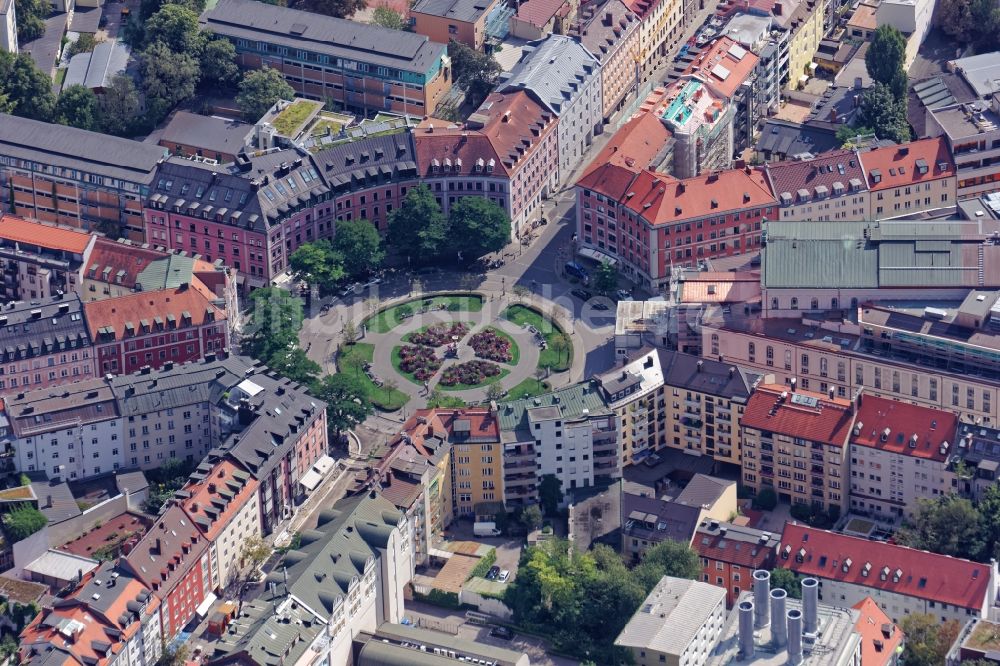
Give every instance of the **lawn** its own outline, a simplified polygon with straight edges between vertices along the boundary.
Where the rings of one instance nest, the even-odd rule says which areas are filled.
[[[518,399],[532,397],[546,393],[550,390],[546,383],[535,378],[531,377],[524,380],[520,383],[511,388],[508,392],[508,399]]]
[[[344,126],[342,123],[327,119],[321,119],[313,125],[311,132],[311,136],[323,136],[327,134],[327,129],[330,128],[330,134],[337,136]]]
[[[64,81],[66,77],[68,70],[67,68],[61,68],[56,70],[55,80],[55,84],[56,88],[61,88]]]
[[[538,366],[544,368],[548,367],[557,372],[569,369],[572,359],[572,348],[559,355],[553,348],[553,342],[557,335],[563,334],[560,329],[537,311],[522,305],[512,305],[501,315],[506,319],[519,326],[530,325],[542,332],[549,348],[540,351]]]
[[[343,347],[338,357],[338,366],[341,372],[354,372],[365,388],[367,397],[378,408],[387,411],[396,411],[409,401],[409,396],[398,389],[386,390],[375,385],[364,372],[363,367],[365,362],[371,363],[374,356],[374,345],[363,343],[356,344]]]
[[[481,311],[483,306],[482,296],[474,295],[472,296],[440,296],[424,299],[418,299],[387,308],[365,321],[364,325],[373,333],[387,333],[404,320],[399,318],[399,314],[408,312],[416,316],[421,308],[436,310],[443,305],[450,311],[475,312]]]
[[[310,115],[316,107],[318,103],[307,100],[297,100],[282,111],[275,117],[272,123],[276,130],[283,136],[292,137]]]

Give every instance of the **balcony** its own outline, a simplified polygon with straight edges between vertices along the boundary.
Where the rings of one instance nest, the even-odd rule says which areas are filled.
[[[704,424],[701,419],[695,418],[689,416],[685,416],[681,421],[684,426],[690,428],[698,429],[702,428]]]

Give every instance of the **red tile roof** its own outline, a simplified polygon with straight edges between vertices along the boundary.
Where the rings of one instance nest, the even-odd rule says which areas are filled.
[[[417,128],[413,130],[418,172],[425,177],[443,176],[447,174],[468,176],[476,174],[476,165],[478,160],[483,160],[483,170],[479,175],[489,175],[485,168],[492,161],[495,176],[510,175],[507,167],[486,136],[477,131],[470,131],[459,128],[443,128],[436,125],[433,127]],[[457,160],[461,160],[461,165],[458,171],[453,170]],[[439,170],[436,174],[432,170],[436,159]],[[448,164],[452,164],[452,170],[448,170]]]
[[[692,540],[692,548],[703,558],[732,564],[751,569],[770,568],[773,562],[775,551],[775,545],[770,534],[752,528],[734,527],[734,529],[746,534],[747,538],[735,538],[728,532],[714,534],[700,527]],[[768,534],[770,546],[766,543],[762,544],[758,540],[754,540],[751,535],[757,531],[761,535]]]
[[[824,395],[800,390],[793,393],[781,385],[761,385],[751,396],[741,420],[742,426],[776,433],[831,445],[843,446],[846,442],[853,422],[853,405],[851,401],[838,398],[831,399]]]
[[[938,137],[914,141],[907,144],[874,149],[860,154],[861,162],[868,176],[869,188],[873,191],[885,190],[943,178],[956,176],[956,172],[949,149],[943,137]],[[879,182],[875,182],[874,170],[878,172]],[[943,170],[938,167],[942,163],[947,167]]]
[[[618,200],[626,194],[629,186],[637,174],[647,168],[656,166],[654,162],[670,141],[672,134],[656,116],[650,113],[643,113],[632,118],[619,129],[605,146],[589,164],[577,184]]]
[[[866,189],[865,172],[856,152],[851,150],[834,150],[808,160],[790,160],[770,163],[765,166],[768,181],[775,196],[780,198],[783,193],[791,194],[791,202],[798,202],[797,193],[801,190],[806,190],[810,199],[817,196],[816,187],[826,187],[826,197],[833,196],[835,183],[840,183],[845,194],[850,191],[850,180],[855,179],[861,182],[861,190]]]
[[[454,440],[462,438],[462,433],[467,432],[469,441],[500,442],[499,422],[487,408],[465,408],[461,409],[418,409],[403,427],[403,431],[409,435],[411,443],[421,455],[429,458],[430,454],[423,446],[423,439],[439,436]],[[456,424],[465,421],[469,422],[467,430],[456,430]]]
[[[671,224],[686,220],[717,215],[728,212],[776,205],[775,200],[765,182],[762,172],[756,169],[732,169],[681,180],[662,174],[644,171],[635,180],[630,189],[631,197],[626,194],[623,203],[654,225]]]
[[[91,235],[85,232],[36,222],[10,215],[3,215],[0,219],[0,238],[15,242],[20,242],[32,245],[79,254],[83,253],[91,239]]]
[[[146,585],[160,598],[165,598],[199,560],[207,547],[207,543],[181,508],[172,504],[159,518],[142,540],[120,561],[141,581]]]
[[[784,527],[777,564],[803,575],[837,581],[980,611],[985,605],[990,584],[990,566],[969,561],[892,544],[844,535],[789,522]],[[865,566],[872,565],[865,576]]]
[[[851,444],[886,451],[891,453],[944,462],[948,454],[940,452],[943,444],[955,444],[958,420],[954,413],[870,395],[863,395],[858,407],[854,428],[850,440]]]
[[[867,597],[852,607],[859,611],[860,616],[854,627],[861,636],[862,642],[861,663],[867,666],[888,666],[896,663],[896,649],[902,645],[904,639],[903,632],[892,621],[871,597]]]
[[[90,279],[103,280],[105,268],[110,268],[107,281],[115,282],[129,288],[133,288],[139,274],[154,261],[164,258],[168,255],[159,251],[141,247],[136,245],[117,242],[106,238],[98,238],[92,250],[87,264],[84,268],[84,277]],[[117,282],[116,276],[120,271],[124,271],[122,282]],[[92,267],[96,267],[92,277]]]
[[[190,495],[185,499],[178,502],[190,519],[209,541],[214,541],[246,503],[252,498],[258,487],[258,481],[239,466],[227,458],[216,463],[200,482],[192,478],[182,489]]]
[[[480,107],[469,119],[470,127],[475,123],[482,123],[481,133],[488,139],[496,153],[511,171],[531,153],[537,150],[545,136],[555,130],[557,123],[557,118],[522,89],[515,92],[503,93],[492,92]]]
[[[644,21],[653,11],[662,0],[625,0],[625,4],[636,14]]]
[[[26,661],[29,655],[41,654],[53,648],[69,653],[78,664],[90,666],[105,666],[124,648],[124,643],[117,641],[112,635],[117,629],[114,623],[108,622],[99,615],[91,613],[83,606],[47,610],[39,613],[20,635],[20,649]]]
[[[151,292],[142,292],[83,304],[87,325],[93,339],[98,339],[98,330],[109,326],[115,331],[115,339],[126,337],[126,324],[131,323],[135,331],[139,331],[141,321],[146,320],[152,325],[154,318],[159,317],[166,322],[168,315],[174,315],[178,328],[182,326],[184,312],[190,313],[192,326],[200,326],[208,321],[208,312],[212,313],[215,321],[224,321],[226,317],[225,311],[212,304],[214,297],[198,280],[186,288],[164,289]]]
[[[517,12],[517,18],[540,28],[545,26],[559,11],[562,6],[566,3],[566,0],[527,0],[527,2],[522,3]]]
[[[699,73],[701,78],[722,94],[731,99],[739,88],[751,75],[760,58],[740,45],[733,39],[727,36],[715,40],[711,45],[690,64],[684,74]]]

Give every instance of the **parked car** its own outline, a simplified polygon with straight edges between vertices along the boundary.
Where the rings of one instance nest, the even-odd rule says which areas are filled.
[[[497,580],[502,583],[507,582],[510,576],[510,570],[502,569],[499,574]]]
[[[581,289],[575,289],[571,291],[572,295],[585,301],[590,300],[592,296],[591,292]]]
[[[486,576],[486,580],[495,580],[501,571],[499,566],[493,565],[489,570]]]
[[[490,634],[491,637],[499,638],[505,640],[510,640],[514,637],[514,632],[507,627],[502,626],[498,626],[491,629]]]
[[[596,302],[590,305],[595,310],[601,311],[605,311],[609,310],[609,306],[603,302]]]
[[[358,292],[360,285],[359,283],[353,283],[344,287],[340,293],[341,297],[346,297],[350,295]]]
[[[587,271],[583,266],[576,262],[570,261],[565,264],[564,269],[566,273],[581,280],[585,281],[590,278]]]
[[[628,301],[632,301],[632,296],[630,291],[623,289],[619,289],[616,293],[619,300]]]

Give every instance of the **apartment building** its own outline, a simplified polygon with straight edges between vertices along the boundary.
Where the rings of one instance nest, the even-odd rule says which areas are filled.
[[[637,91],[641,77],[641,20],[622,0],[609,0],[600,6],[584,8],[578,30],[580,41],[584,48],[596,57],[600,64],[602,111],[603,120],[606,124],[614,114],[621,110]]]
[[[753,587],[752,572],[759,569],[769,570],[773,568],[778,544],[781,535],[754,528],[713,519],[703,519],[698,526],[691,543],[692,548],[698,553],[702,568],[701,581],[726,589],[726,603],[728,608],[733,608],[742,594]]]
[[[816,64],[812,62],[825,35],[825,17],[827,2],[823,0],[795,0],[775,3],[774,16],[776,23],[788,31],[789,76],[788,87],[793,90],[799,89],[808,79],[815,75]]]
[[[102,661],[117,666],[153,666],[161,656],[161,636],[160,599],[151,594],[139,579],[109,561],[85,575],[72,592],[64,598],[47,603],[21,632],[19,654],[21,662],[38,666],[55,661],[74,666],[88,666]]]
[[[9,300],[42,300],[52,297],[60,291],[65,293],[77,291],[82,279],[82,267],[93,247],[97,237],[68,227],[33,222],[11,215],[0,215],[0,266],[2,270],[2,295]]]
[[[220,594],[234,583],[247,568],[244,549],[248,539],[261,537],[260,514],[258,503],[258,483],[249,473],[230,460],[223,459],[214,461],[204,460],[197,468],[174,500],[208,543],[211,577],[211,589]]]
[[[696,581],[665,576],[656,585],[616,639],[615,645],[629,650],[635,663],[641,666],[653,666],[662,663],[702,666],[707,663],[708,656],[721,636],[726,614],[725,592],[717,587]]]
[[[640,18],[640,61],[642,65],[643,82],[649,81],[666,55],[666,40],[676,38],[686,22],[691,18],[685,11],[686,2],[682,0],[629,0],[624,4]]]
[[[680,178],[691,178],[702,174],[730,168],[734,152],[734,125],[735,107],[726,96],[697,76],[684,76],[666,88],[663,98],[669,101],[662,110],[657,112],[675,137],[673,174]]]
[[[775,218],[777,205],[762,171],[747,168],[717,172],[682,180],[649,171],[641,171],[628,181],[603,182],[588,180],[586,186],[578,185],[578,233],[584,247],[593,247],[618,259],[621,271],[634,281],[656,291],[669,287],[673,267],[696,266],[699,261],[753,251],[760,246],[762,221]]]
[[[177,287],[84,303],[83,307],[90,337],[94,342],[94,354],[100,374],[131,374],[145,367],[160,368],[167,362],[184,363],[229,352],[229,330],[225,311],[213,304],[215,297],[199,282],[192,284],[182,284]]]
[[[771,189],[778,199],[779,220],[828,221],[865,219],[870,209],[870,195],[864,168],[857,152],[853,150],[836,150],[809,159],[767,163],[764,168]]]
[[[945,138],[954,161],[957,183],[957,198],[961,200],[977,198],[985,194],[1000,190],[1000,131],[1000,101],[995,94],[989,101],[976,100],[966,104],[956,104],[940,108],[927,110],[925,136]]]
[[[617,442],[617,417],[607,406],[601,391],[589,383],[580,383],[539,396],[505,402],[497,407],[503,445],[504,501],[509,508],[537,502],[539,485],[543,476],[551,475],[559,480],[564,493],[609,482],[620,477],[622,469]]]
[[[98,230],[142,242],[142,202],[149,193],[155,167],[167,152],[164,148],[65,126],[3,114],[0,118],[0,185],[4,210],[19,216],[89,230]]]
[[[681,450],[690,455],[706,455],[721,463],[740,465],[740,422],[758,376],[709,358],[703,359],[679,352],[659,351],[663,372],[667,429],[656,446]]]
[[[159,599],[163,641],[168,643],[176,637],[211,593],[211,568],[207,542],[193,525],[179,506],[169,506],[158,518],[154,524],[127,555],[119,559],[119,566],[139,581]]]
[[[941,216],[950,214],[954,209],[958,200],[956,171],[946,141],[941,137],[913,141],[901,146],[890,146],[863,151],[858,156],[868,176],[870,205],[867,218],[881,220],[922,215]]]
[[[840,606],[851,606],[870,596],[895,623],[910,613],[928,613],[943,622],[954,619],[962,623],[971,618],[985,618],[995,602],[997,587],[997,568],[995,563],[983,564],[882,542],[835,533],[789,522],[785,525],[779,547],[777,565],[818,580],[818,597],[825,602]]]
[[[750,398],[741,421],[743,442],[742,461],[742,476],[744,485],[756,493],[765,488],[773,488],[781,501],[797,504],[811,504],[837,514],[848,506],[849,477],[848,438],[854,423],[856,407],[854,401],[802,390],[793,384],[789,386],[769,384],[759,385]]]
[[[200,23],[215,34],[234,42],[239,66],[250,69],[268,67],[278,70],[297,93],[306,98],[334,103],[350,111],[386,111],[419,117],[432,115],[452,86],[451,66],[446,44],[431,41],[425,36],[273,5],[258,7],[249,0],[224,0],[202,14]]]
[[[981,498],[986,490],[995,484],[1000,477],[997,472],[1000,467],[1000,430],[980,423],[959,423],[955,440],[950,448],[951,457],[949,461],[949,469],[955,476],[953,489],[958,493],[975,501]]]
[[[404,613],[404,590],[414,574],[406,517],[390,502],[374,491],[342,500],[319,513],[316,528],[302,531],[299,546],[285,554],[264,583],[270,593],[243,607],[247,615],[234,620],[205,660],[212,666],[259,661],[257,655],[274,655],[289,664],[323,663],[336,664],[351,663],[353,642],[363,631],[371,635],[383,623],[399,623]],[[278,647],[271,636],[287,637]],[[294,637],[287,633],[289,625],[295,627]]]
[[[640,462],[655,451],[659,433],[666,428],[666,395],[661,358],[656,350],[646,349],[619,369],[614,369],[595,377],[607,405],[616,416],[618,424],[618,438],[622,467]]]
[[[770,15],[762,15],[758,10],[752,13],[738,12],[733,13],[723,29],[723,33],[758,56],[759,64],[757,79],[757,105],[761,118],[778,110],[780,100],[780,92],[789,77],[788,71],[789,63],[788,41],[789,35]]]
[[[542,40],[531,43],[525,47],[521,57],[506,80],[498,87],[500,92],[526,91],[558,118],[557,145],[559,164],[557,183],[563,183],[569,178],[602,127],[602,81],[599,61],[577,41],[566,36],[553,34]]]
[[[413,32],[428,37],[432,42],[446,44],[453,39],[479,51],[483,49],[489,39],[504,35],[508,27],[506,23],[511,13],[504,4],[498,0],[483,2],[475,0],[420,0],[409,9],[409,16]]]
[[[8,0],[0,4],[0,49],[7,52],[17,54],[18,50],[16,10],[14,0]]]
[[[13,393],[68,384],[93,378],[95,374],[95,356],[82,305],[77,297],[57,295],[39,300],[10,302],[0,308],[0,394]]]
[[[948,471],[951,450],[956,444],[957,416],[952,412],[861,394],[858,398],[857,415],[850,439],[851,511],[893,520],[912,515],[918,507],[918,499],[933,500],[953,492],[954,475]]]

